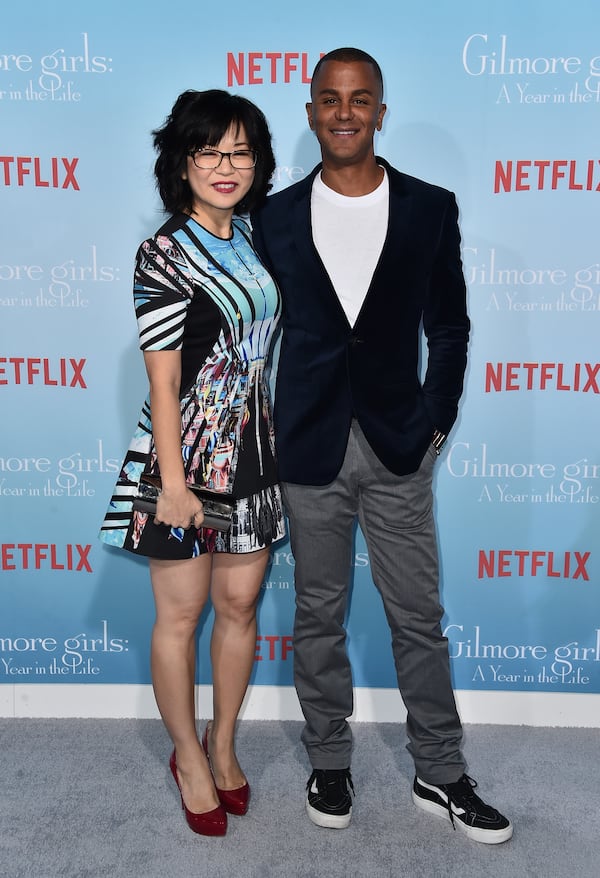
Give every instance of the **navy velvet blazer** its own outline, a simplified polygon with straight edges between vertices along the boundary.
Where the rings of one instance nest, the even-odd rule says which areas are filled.
[[[398,476],[418,470],[436,428],[447,434],[455,421],[463,384],[469,329],[455,197],[452,193],[399,172],[380,158],[376,159],[388,172],[390,185],[389,223],[386,240],[366,297],[354,327],[350,325],[312,240],[310,205],[312,183],[321,166],[300,182],[269,197],[263,207],[252,215],[254,247],[280,286],[283,298],[282,337],[275,396],[275,437],[281,481],[322,486],[334,480],[342,465],[352,418],[356,417],[367,440],[382,463]],[[428,350],[426,374],[422,384],[419,377],[420,331],[426,334]]]

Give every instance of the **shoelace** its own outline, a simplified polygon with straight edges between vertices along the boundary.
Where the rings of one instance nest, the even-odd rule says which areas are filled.
[[[350,770],[335,770],[335,777],[329,780],[327,778],[327,774],[334,773],[331,771],[320,769],[314,769],[307,783],[307,791],[311,788],[313,781],[317,779],[317,787],[318,785],[318,776],[322,774],[326,785],[334,785],[339,783],[342,779],[346,780],[353,794],[355,795],[355,793]]]
[[[447,807],[450,820],[454,830],[456,830],[452,808],[453,801],[458,806],[464,808],[465,812],[469,810],[469,806],[475,801],[480,801],[474,792],[477,782],[465,773],[460,780],[452,784],[442,785],[441,788],[446,792],[447,798]],[[456,792],[451,792],[450,788],[456,788]]]

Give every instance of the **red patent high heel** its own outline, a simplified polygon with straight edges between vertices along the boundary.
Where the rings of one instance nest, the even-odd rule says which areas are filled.
[[[207,836],[225,836],[227,828],[227,815],[222,805],[208,812],[196,813],[190,811],[185,804],[181,790],[181,787],[177,773],[176,754],[174,749],[169,764],[174,779],[180,792],[182,808],[185,813],[186,820],[190,828],[196,833]]]
[[[217,794],[222,806],[227,813],[237,816],[242,816],[246,814],[248,810],[250,795],[250,786],[246,782],[242,787],[231,790],[224,790],[216,787]],[[208,727],[207,725],[202,738],[202,745],[210,766],[210,758],[208,750]]]

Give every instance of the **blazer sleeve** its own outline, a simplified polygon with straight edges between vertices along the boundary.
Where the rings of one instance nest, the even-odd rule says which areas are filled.
[[[452,193],[448,193],[447,205],[441,219],[439,236],[434,256],[428,292],[423,313],[423,329],[427,339],[428,353],[426,374],[423,386],[427,410],[434,427],[447,434],[456,420],[467,361],[467,350],[470,326],[466,304],[466,289],[460,251],[460,235],[456,199]]]

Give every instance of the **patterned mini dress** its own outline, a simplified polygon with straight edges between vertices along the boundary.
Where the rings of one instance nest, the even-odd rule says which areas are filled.
[[[171,217],[153,237],[143,242],[137,252],[134,283],[134,299],[141,351],[181,350],[182,366],[180,398],[182,457],[187,484],[196,484],[234,495],[235,505],[231,530],[225,534],[206,528],[184,529],[155,524],[152,517],[131,507],[142,474],[161,474],[153,440],[150,398],[146,400],[113,492],[100,535],[103,542],[146,556],[164,559],[186,559],[207,552],[248,553],[265,547],[284,536],[285,525],[276,467],[271,401],[265,364],[281,312],[281,301],[278,289],[253,249],[248,225],[235,216],[231,239],[217,238],[188,215],[180,214]]]

